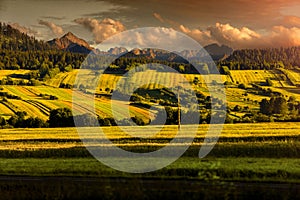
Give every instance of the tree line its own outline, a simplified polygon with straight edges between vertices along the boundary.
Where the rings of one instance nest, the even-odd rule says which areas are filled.
[[[270,70],[276,68],[282,68],[291,69],[300,66],[300,46],[284,48],[278,48],[256,49],[249,49],[235,50],[227,59],[223,60],[218,63],[219,66],[227,66],[231,70]]]

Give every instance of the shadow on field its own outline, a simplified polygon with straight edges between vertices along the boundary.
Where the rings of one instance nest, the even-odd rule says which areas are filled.
[[[228,182],[204,182],[193,180],[152,179],[126,178],[87,178],[65,177],[0,177],[0,191],[1,199],[56,199],[60,200],[65,199],[221,199],[298,199],[300,196],[300,185],[267,183]]]

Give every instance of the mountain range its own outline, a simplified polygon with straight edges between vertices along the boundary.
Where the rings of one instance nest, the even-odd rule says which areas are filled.
[[[115,47],[111,48],[107,51],[100,51],[92,47],[84,40],[79,38],[72,33],[69,32],[60,38],[56,38],[47,42],[51,46],[58,49],[71,52],[88,54],[92,51],[97,54],[117,56],[125,54],[130,57],[144,56],[150,59],[157,59],[159,60],[166,59],[170,61],[181,61],[175,54],[169,54],[169,52],[159,50],[149,49],[134,49],[129,52],[126,48],[122,47]],[[214,60],[219,60],[230,55],[233,51],[233,49],[229,47],[224,45],[220,46],[217,44],[212,44],[204,47],[204,48]],[[191,59],[207,56],[206,52],[202,50],[186,50],[179,52],[173,52],[185,57]]]

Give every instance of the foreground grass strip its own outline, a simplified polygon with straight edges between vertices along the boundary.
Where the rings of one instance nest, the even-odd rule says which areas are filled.
[[[104,165],[92,158],[82,158],[54,159],[50,158],[44,159],[29,158],[25,159],[0,159],[0,174],[3,176],[7,175],[30,176],[67,176],[90,177],[113,177],[152,178],[171,178],[198,179],[204,181],[222,180],[249,181],[264,181],[268,182],[272,181],[281,182],[300,182],[300,159],[292,159],[260,158],[232,158],[210,158],[206,159],[192,158],[181,158],[169,166],[160,170],[154,172],[143,174],[130,174],[117,171]],[[121,158],[115,158],[120,162],[125,161]]]

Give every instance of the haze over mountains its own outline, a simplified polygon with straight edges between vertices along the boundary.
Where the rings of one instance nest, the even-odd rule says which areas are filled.
[[[84,40],[79,38],[72,33],[69,32],[60,38],[56,38],[52,40],[47,42],[51,46],[58,49],[76,53],[82,53],[87,54],[92,51],[97,54],[110,55],[116,56],[124,54],[129,52],[129,50],[123,47],[113,47],[106,51],[100,51],[92,47]],[[168,55],[167,56],[168,52],[150,49],[133,49],[128,56],[134,57],[135,56],[144,56],[148,58],[155,59],[160,59],[175,60],[178,58],[174,58],[174,55]],[[233,49],[229,47],[224,45],[220,46],[217,44],[213,44],[203,47],[210,55],[214,60],[218,60],[228,56],[233,52]],[[185,50],[178,53],[187,58],[192,58],[207,56],[203,50]]]

